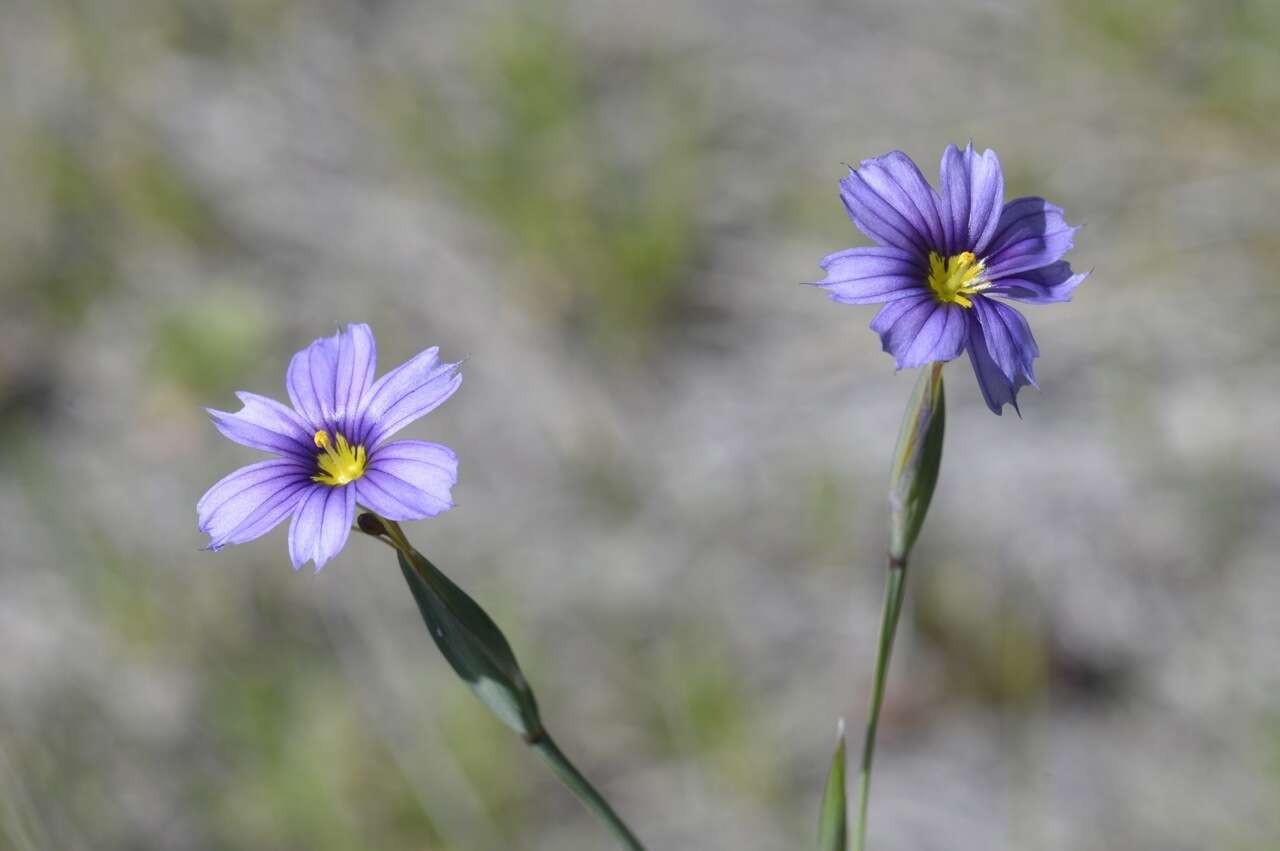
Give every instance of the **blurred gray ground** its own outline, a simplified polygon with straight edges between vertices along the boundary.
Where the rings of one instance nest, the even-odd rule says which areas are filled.
[[[410,432],[454,446],[462,459],[457,509],[409,534],[507,627],[558,738],[656,850],[810,848],[837,717],[862,725],[879,615],[888,459],[912,374],[897,375],[866,326],[874,309],[841,307],[802,287],[826,252],[861,243],[835,196],[843,164],[902,147],[933,176],[944,144],[968,140],[999,150],[1011,194],[1045,194],[1083,224],[1071,261],[1095,272],[1070,305],[1026,308],[1044,354],[1020,418],[987,413],[964,361],[948,368],[949,430],[941,484],[910,576],[909,609],[894,662],[872,800],[875,849],[1273,849],[1280,846],[1279,574],[1279,367],[1280,3],[892,3],[574,3],[534,8],[491,3],[9,0],[0,11],[0,694],[0,837],[12,849],[599,849],[609,840],[528,752],[483,712],[437,656],[384,549],[357,539],[318,576],[289,570],[283,531],[219,554],[201,553],[192,505],[212,481],[256,456],[218,437],[201,408],[234,407],[237,388],[281,397],[288,355],[342,322],[368,320],[378,331],[382,370],[433,344],[466,361],[463,390]]]

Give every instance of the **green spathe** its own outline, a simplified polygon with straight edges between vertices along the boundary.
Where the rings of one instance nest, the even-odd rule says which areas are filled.
[[[560,749],[541,723],[536,700],[503,633],[484,610],[411,545],[398,523],[367,512],[357,517],[358,529],[386,543],[396,549],[398,562],[432,639],[456,673],[468,684],[481,701],[549,764],[559,779],[605,826],[626,851],[644,851],[644,847],[610,805]]]
[[[945,421],[945,404],[941,362],[922,370],[907,406],[896,446],[890,480],[889,499],[891,512],[889,554],[892,559],[905,560],[919,535],[936,485],[941,460]]]
[[[510,646],[499,629],[479,605],[455,585],[424,556],[415,552],[412,561],[402,552],[397,551],[398,561],[432,639],[455,671],[498,718],[527,740],[535,739],[543,734],[535,698],[520,669]]]

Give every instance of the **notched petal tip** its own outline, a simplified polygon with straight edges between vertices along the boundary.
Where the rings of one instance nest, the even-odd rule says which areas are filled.
[[[216,551],[230,544],[246,543],[268,533],[291,514],[309,483],[307,470],[297,463],[286,459],[273,459],[243,467],[226,476],[210,487],[197,503],[197,529],[210,537],[208,549]]]
[[[322,428],[336,428],[340,431],[351,431],[353,418],[360,410],[376,369],[377,343],[371,328],[367,323],[348,323],[345,329],[340,327],[333,336],[318,338],[291,358],[286,374],[286,388],[294,407],[313,431]]]
[[[1075,273],[1068,262],[1061,260],[1049,265],[1016,273],[993,280],[987,294],[1031,304],[1051,304],[1071,301],[1074,290],[1093,272]]]
[[[858,168],[881,167],[887,163],[898,163],[904,160],[911,163],[914,167],[914,161],[903,151],[895,148],[881,155],[861,160]]]
[[[988,279],[994,282],[1001,278],[1016,277],[1026,272],[1055,265],[1074,247],[1074,234],[1080,226],[1073,226],[1066,222],[1062,209],[1038,196],[1024,196],[1008,202],[1000,212],[999,224],[988,246],[985,257]]]
[[[453,395],[461,385],[463,379],[461,368],[467,357],[455,363],[442,363],[439,359],[439,347],[431,347],[378,379],[370,389],[355,432],[360,442],[373,448],[403,427],[429,413]]]
[[[863,304],[884,303],[925,293],[926,272],[917,256],[903,250],[880,246],[847,249],[833,253],[824,258],[820,264],[827,274],[813,285],[826,290],[834,301],[846,304]]]
[[[311,457],[310,439],[311,435],[306,424],[295,411],[270,398],[239,390],[235,395],[243,405],[239,411],[231,412],[210,408],[205,408],[218,431],[232,441],[251,448],[297,459],[305,459]]]
[[[930,228],[918,205],[910,200],[910,190],[903,187],[890,168],[893,159],[882,162],[878,159],[865,161],[860,169],[854,170],[840,180],[840,198],[851,220],[867,237],[880,246],[891,247],[923,256],[927,253],[930,241]]]
[[[404,440],[384,444],[371,457],[369,470],[356,484],[359,503],[380,516],[399,521],[434,517],[457,506],[451,497],[458,480],[458,459],[456,454],[446,446],[422,441]]]
[[[1024,340],[1020,324],[1011,317],[1022,318],[1013,308],[979,296],[981,301],[975,300],[975,309],[980,320],[971,324],[967,348],[980,391],[989,409],[1000,416],[1004,404],[1012,404],[1018,415],[1022,416],[1017,400],[1018,391],[1024,386],[1033,385],[1034,379],[1031,372],[1031,363],[1038,351],[1028,334]],[[1002,320],[1002,316],[1010,319],[1009,325]]]

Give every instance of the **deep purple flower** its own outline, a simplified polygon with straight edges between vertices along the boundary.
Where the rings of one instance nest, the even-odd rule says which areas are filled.
[[[457,479],[457,456],[446,446],[415,440],[388,441],[393,434],[443,403],[462,383],[459,364],[440,362],[437,348],[428,349],[375,381],[376,345],[371,329],[365,324],[352,324],[331,338],[320,338],[294,356],[287,371],[286,386],[293,408],[253,393],[236,393],[244,407],[236,414],[209,409],[218,431],[237,443],[277,456],[242,468],[213,485],[197,504],[199,530],[209,535],[212,550],[257,539],[290,516],[289,549],[295,570],[312,560],[317,570],[341,550],[351,530],[357,504],[389,520],[411,520],[434,516],[452,507],[451,490]]]
[[[885,303],[870,325],[881,337],[883,349],[895,357],[898,368],[917,367],[933,361],[949,361],[967,350],[987,405],[998,415],[1006,401],[1017,409],[1016,394],[1023,385],[1035,385],[1032,362],[1040,354],[1024,316],[993,296],[1037,304],[1067,301],[1086,274],[1075,274],[1062,258],[1072,247],[1075,228],[1066,224],[1061,209],[1038,197],[1023,197],[1003,204],[1003,173],[994,151],[975,153],[971,142],[964,151],[948,145],[941,162],[939,191],[934,191],[912,159],[898,150],[864,162],[841,180],[841,197],[853,223],[877,245],[837,251],[820,262],[827,274],[818,284],[828,290],[833,300],[849,304]]]

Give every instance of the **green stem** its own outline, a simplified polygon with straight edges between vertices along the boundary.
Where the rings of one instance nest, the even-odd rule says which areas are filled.
[[[606,800],[560,750],[548,733],[535,719],[536,727],[524,737],[526,743],[547,761],[559,779],[606,827],[623,847],[631,851],[646,851],[643,846]],[[378,517],[379,528],[357,527],[399,551],[426,584],[433,585],[433,578],[422,569],[426,559],[411,545],[399,523]]]
[[[942,379],[943,363],[936,362],[920,373],[905,413],[894,454],[889,490],[890,522],[888,573],[870,709],[866,728],[859,779],[858,806],[853,851],[865,851],[867,814],[871,774],[876,738],[893,644],[904,600],[908,555],[920,532],[936,485],[941,460],[945,423],[945,403]]]
[[[893,643],[905,594],[906,560],[890,558],[888,575],[870,709],[865,734],[859,779],[858,811],[854,835],[853,851],[864,851],[870,782],[876,737]]]
[[[552,738],[544,731],[541,736],[529,742],[530,746],[547,761],[557,776],[610,831],[622,846],[633,851],[645,851],[644,847],[601,794],[591,784],[560,750]]]

